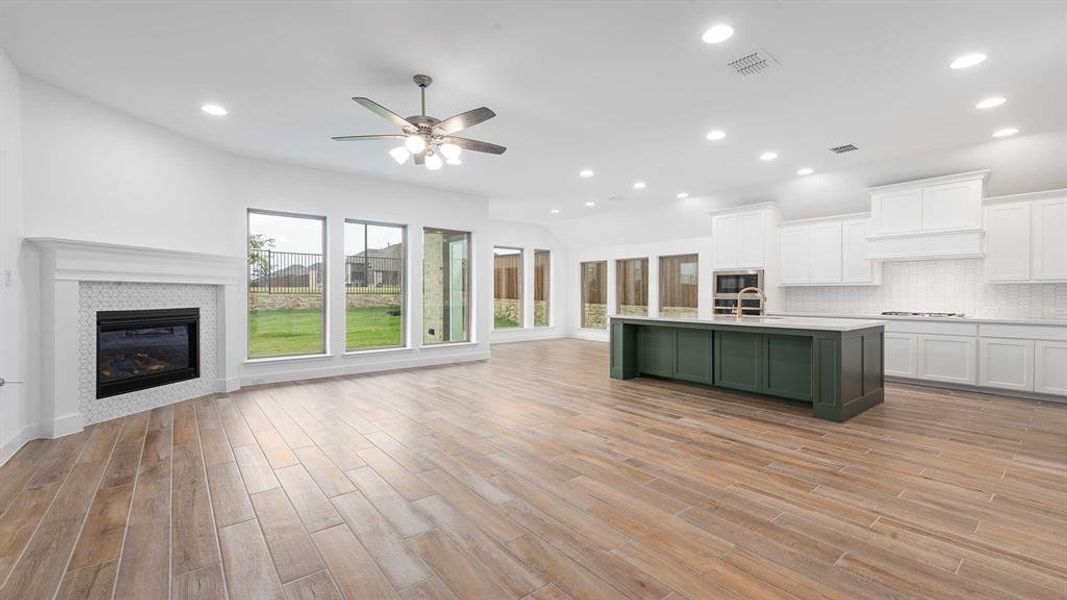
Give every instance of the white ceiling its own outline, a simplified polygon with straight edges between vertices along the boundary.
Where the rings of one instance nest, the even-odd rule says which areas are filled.
[[[180,2],[6,3],[0,6],[0,43],[21,71],[147,120],[238,153],[487,195],[497,216],[547,221],[549,208],[561,208],[560,220],[620,208],[646,208],[668,202],[682,189],[694,196],[790,179],[801,165],[823,172],[850,169],[897,157],[988,142],[991,131],[1011,124],[1030,134],[1067,128],[1067,2],[967,2],[963,3],[602,3],[326,3]],[[465,165],[436,172],[391,162],[388,142],[337,143],[329,136],[394,132],[392,125],[350,101],[350,96],[365,95],[404,115],[418,113],[418,92],[409,77],[420,71],[436,78],[428,93],[428,113],[441,118],[485,104],[499,116],[464,133],[510,147],[503,157],[465,153]],[[756,48],[766,48],[782,65],[741,79],[725,63]],[[705,45],[699,38],[706,27],[721,20],[733,24],[737,34],[722,45]],[[977,68],[949,71],[950,60],[966,51],[984,51],[990,58]],[[979,98],[1006,95],[1009,103],[989,112],[972,108]],[[228,118],[208,118],[198,107],[211,100],[229,108]],[[850,141],[861,151],[837,156],[826,149]],[[703,138],[710,128],[726,129],[728,138],[715,144]],[[769,164],[756,159],[763,150],[776,150],[781,158]],[[578,169],[594,168],[595,178],[579,179]],[[642,193],[630,189],[637,179],[649,182]]]

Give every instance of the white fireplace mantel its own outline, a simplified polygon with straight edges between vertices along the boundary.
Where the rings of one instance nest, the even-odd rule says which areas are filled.
[[[231,391],[240,387],[237,372],[241,350],[236,344],[239,337],[234,316],[241,313],[241,286],[245,272],[245,258],[241,257],[53,238],[26,238],[26,242],[34,246],[40,254],[41,292],[41,436],[57,437],[82,430],[85,420],[78,407],[79,387],[79,283],[88,281],[209,285],[217,286],[218,321],[216,331],[218,374],[217,391]]]

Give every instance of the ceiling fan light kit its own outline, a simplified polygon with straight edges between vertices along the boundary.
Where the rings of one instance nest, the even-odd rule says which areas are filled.
[[[404,144],[389,151],[389,155],[399,164],[405,164],[410,157],[414,165],[423,165],[430,170],[440,170],[444,164],[461,165],[460,156],[464,150],[493,154],[504,154],[506,147],[482,141],[453,136],[453,134],[497,116],[493,111],[485,107],[474,109],[442,120],[426,115],[425,89],[432,83],[432,78],[418,73],[413,80],[420,89],[421,101],[421,114],[405,118],[366,97],[353,97],[354,101],[401,128],[402,134],[392,134],[341,136],[331,138],[336,141],[401,140]]]

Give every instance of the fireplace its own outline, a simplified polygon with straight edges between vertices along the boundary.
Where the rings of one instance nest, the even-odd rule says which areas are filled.
[[[97,311],[96,378],[96,398],[102,398],[199,377],[199,308],[125,311]]]

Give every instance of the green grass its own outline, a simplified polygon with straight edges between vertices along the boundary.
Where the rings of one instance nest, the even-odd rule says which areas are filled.
[[[494,315],[494,329],[510,328],[514,328],[519,327],[518,321],[499,315]]]
[[[322,329],[322,314],[319,310],[303,309],[258,310],[249,317],[249,356],[253,358],[298,354],[313,354],[323,352]],[[351,350],[376,347],[397,346],[402,343],[401,317],[388,315],[388,311],[397,308],[379,307],[349,309],[346,313],[346,349]]]

